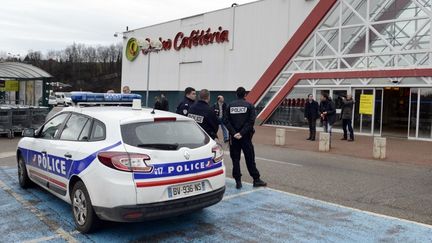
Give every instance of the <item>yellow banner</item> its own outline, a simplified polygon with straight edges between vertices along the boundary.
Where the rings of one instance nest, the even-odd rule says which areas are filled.
[[[0,91],[19,91],[19,82],[14,80],[8,80],[4,81],[3,85],[0,85]]]
[[[361,94],[360,98],[360,102],[359,113],[362,114],[371,115],[373,114],[374,100],[374,96],[371,94]]]

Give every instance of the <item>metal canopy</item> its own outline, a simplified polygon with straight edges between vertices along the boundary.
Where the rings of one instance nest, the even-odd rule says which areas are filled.
[[[0,62],[0,79],[4,79],[25,80],[42,80],[52,78],[52,76],[48,73],[41,69],[32,65],[22,63],[14,62]]]

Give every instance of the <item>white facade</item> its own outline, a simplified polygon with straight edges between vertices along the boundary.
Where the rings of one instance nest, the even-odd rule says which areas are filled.
[[[228,42],[194,46],[177,51],[173,48],[150,54],[150,91],[180,91],[189,86],[199,89],[205,88],[210,90],[225,91],[233,91],[239,86],[244,86],[247,90],[251,89],[269,66],[283,47],[292,36],[318,2],[318,0],[263,0],[247,4],[215,11],[125,32],[122,71],[122,86],[127,85],[134,91],[143,91],[147,89],[147,74],[148,56],[140,53],[135,60],[129,61],[126,57],[125,53],[128,40],[133,37],[139,40],[160,38],[173,40],[178,32],[182,32],[188,37],[192,30],[206,30],[210,28],[214,32],[220,27],[229,31]]]

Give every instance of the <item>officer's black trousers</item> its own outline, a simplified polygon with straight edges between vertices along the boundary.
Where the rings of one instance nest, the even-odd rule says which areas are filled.
[[[231,136],[230,154],[233,164],[233,168],[232,175],[234,179],[239,180],[242,176],[240,168],[241,151],[243,151],[248,171],[251,177],[255,180],[260,178],[260,174],[256,167],[255,158],[254,147],[252,143],[251,136],[246,136],[238,140]]]

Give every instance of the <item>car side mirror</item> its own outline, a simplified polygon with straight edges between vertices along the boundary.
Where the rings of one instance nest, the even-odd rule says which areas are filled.
[[[23,130],[22,135],[24,137],[35,137],[35,129],[31,128],[27,128]]]

